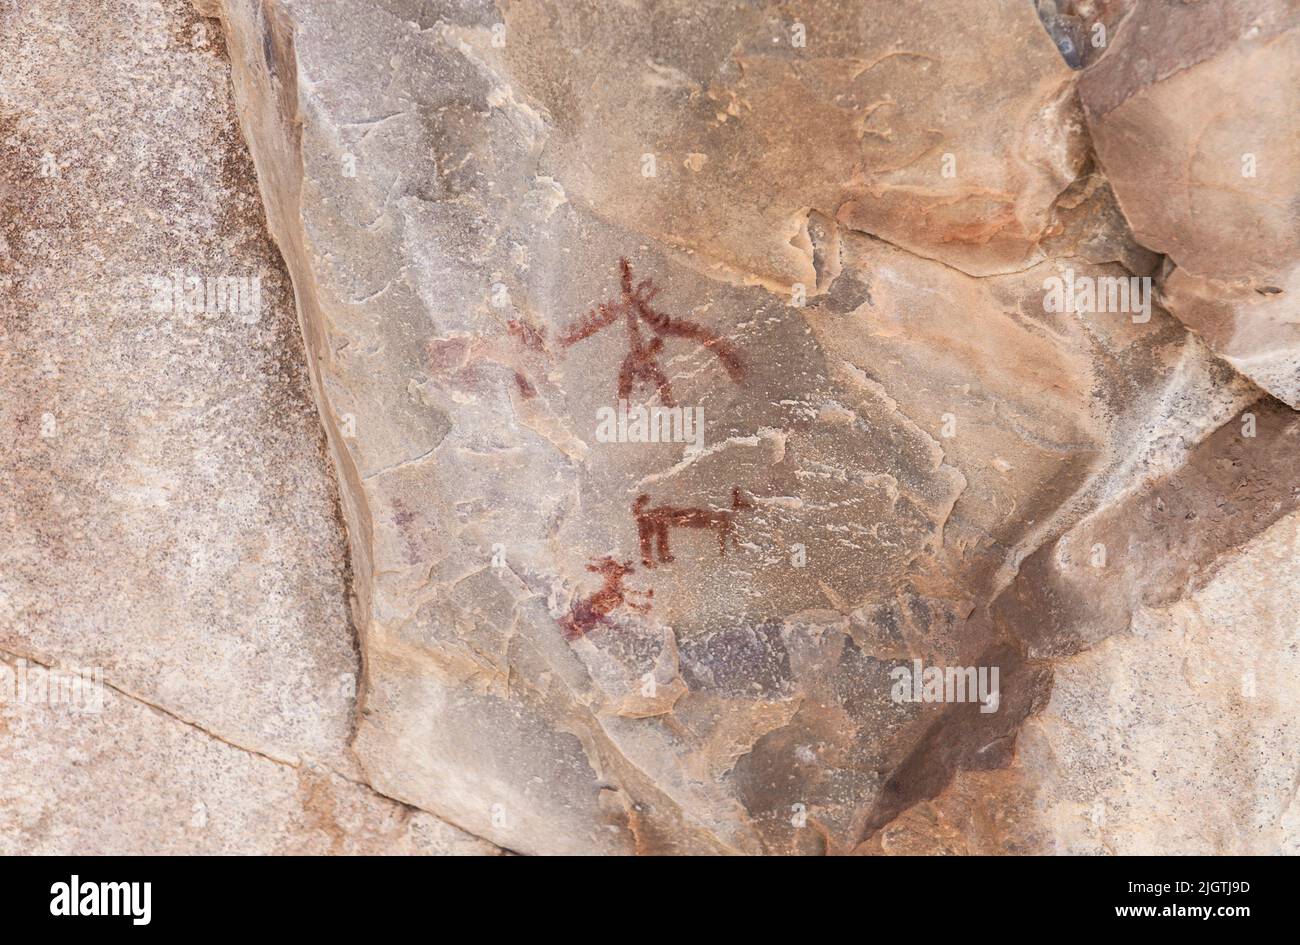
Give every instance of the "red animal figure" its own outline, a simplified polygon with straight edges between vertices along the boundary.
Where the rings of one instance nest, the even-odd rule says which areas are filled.
[[[633,502],[632,511],[637,523],[643,565],[654,568],[655,551],[661,564],[674,561],[669,544],[669,529],[673,527],[690,528],[714,528],[718,529],[719,555],[725,555],[728,537],[735,539],[732,535],[736,511],[753,508],[753,504],[744,499],[739,488],[733,488],[731,509],[718,511],[697,507],[683,507],[663,506],[649,508],[650,496],[642,494]]]
[[[621,365],[618,375],[618,397],[627,401],[640,383],[654,387],[665,407],[675,406],[670,382],[658,364],[658,356],[662,353],[665,337],[681,337],[695,341],[715,354],[733,381],[738,382],[745,376],[746,368],[735,346],[696,323],[675,317],[655,309],[649,304],[660,292],[651,279],[644,279],[634,285],[630,263],[624,257],[620,260],[621,294],[619,301],[603,303],[560,336],[560,344],[567,348],[594,335],[623,317],[628,333],[630,350]],[[641,324],[647,325],[654,335],[648,341],[642,336]]]
[[[625,589],[622,583],[625,577],[635,571],[630,562],[619,562],[607,555],[595,563],[586,565],[586,570],[603,576],[605,582],[595,593],[588,597],[575,602],[570,612],[561,622],[565,639],[572,641],[578,639],[597,626],[610,623],[609,615],[620,606],[626,606],[637,613],[647,613],[650,609],[653,590],[642,592]],[[634,603],[627,598],[634,595],[645,598],[645,603]]]

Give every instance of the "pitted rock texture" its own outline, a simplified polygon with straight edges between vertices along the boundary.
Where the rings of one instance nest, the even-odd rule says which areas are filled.
[[[56,3],[0,3],[0,578],[0,852],[53,854],[341,852],[482,852],[494,849],[430,815],[383,797],[364,784],[350,748],[360,665],[347,597],[348,560],[331,466],[311,396],[289,279],[265,228],[251,163],[237,127],[221,30],[181,0],[62,0]],[[48,666],[100,674],[102,711],[56,701],[35,686]],[[261,280],[246,309],[209,309],[208,283],[227,278]],[[190,279],[201,280],[197,311],[156,290],[159,279],[189,299]]]
[[[1095,785],[1108,806],[1195,805],[1196,732],[1177,727],[1183,785],[1164,796],[1122,772],[1147,762],[1141,750],[1113,758],[1122,773],[1092,781],[1074,726],[1099,745],[1159,715],[1122,696],[1082,718],[1067,700],[1147,656],[1113,642],[1136,636],[1159,648],[1155,623],[1234,576],[1295,509],[1294,421],[1273,375],[1254,371],[1182,307],[1177,273],[1208,276],[1142,216],[1170,205],[1172,178],[1124,162],[1128,139],[1182,147],[1180,117],[1140,103],[1182,79],[1220,70],[1283,81],[1289,4],[1259,3],[1270,29],[1207,44],[1196,37],[1202,4],[1174,19],[1176,36],[1155,37],[1161,3],[998,4],[976,16],[961,2],[775,4],[198,0],[226,32],[240,110],[272,232],[292,275],[315,393],[339,471],[366,672],[353,750],[375,788],[513,849],[533,853],[1037,852],[1079,848],[1090,834],[1073,799]],[[898,701],[893,673],[913,663],[999,668],[1002,685],[993,704]],[[702,415],[698,442],[630,442],[616,420],[622,403]],[[1294,816],[1282,813],[1268,838],[1234,845],[1195,831],[1158,831],[1134,850],[1288,849]],[[1283,798],[1240,775],[1232,829],[1244,833]],[[1281,709],[1230,698],[1231,682],[1215,681],[1217,711],[1261,733]],[[1267,608],[1250,614],[1258,647],[1294,647],[1294,630]],[[1295,226],[1283,176],[1271,179],[1274,212],[1260,239]],[[1047,304],[1051,284],[1098,287],[1093,306]],[[1281,752],[1262,759],[1267,785],[1283,784],[1295,763]],[[1276,269],[1294,265],[1294,242],[1271,244]],[[1181,693],[1174,674],[1159,675],[1154,700]],[[1282,582],[1297,565],[1281,552],[1267,557]],[[1052,687],[1061,660],[1071,661],[1068,687]],[[1018,747],[1032,724],[1034,753]]]

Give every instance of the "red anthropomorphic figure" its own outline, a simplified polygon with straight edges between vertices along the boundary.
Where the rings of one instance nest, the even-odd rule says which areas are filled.
[[[715,354],[732,380],[739,383],[745,375],[745,366],[735,346],[696,323],[669,315],[652,307],[651,302],[660,292],[651,279],[644,279],[634,285],[630,263],[624,257],[620,262],[622,293],[618,301],[603,303],[561,335],[560,344],[567,348],[592,336],[623,317],[629,340],[629,350],[618,371],[617,397],[628,400],[639,385],[649,385],[657,391],[662,405],[669,407],[675,406],[671,385],[658,360],[663,351],[665,338],[678,337],[693,340]],[[643,325],[650,329],[652,336],[647,341],[642,332]]]

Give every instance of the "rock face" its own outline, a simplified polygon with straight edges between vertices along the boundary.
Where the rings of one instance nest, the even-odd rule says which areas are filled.
[[[1019,735],[1016,758],[1007,769],[959,773],[936,797],[917,803],[862,845],[858,852],[872,854],[998,854],[1145,855],[1187,852],[1221,855],[1296,854],[1300,814],[1294,789],[1296,690],[1296,582],[1277,575],[1294,575],[1300,519],[1291,513],[1239,550],[1217,562],[1211,578],[1171,605],[1135,608],[1129,625],[1078,654],[1056,662],[1052,695],[1040,713],[1027,720]]]
[[[0,4],[0,531],[0,852],[9,854],[485,851],[489,846],[367,788],[349,751],[360,662],[347,602],[348,563],[332,473],[310,394],[290,283],[265,229],[250,161],[236,126],[221,31],[180,0],[72,0],[57,4]],[[65,703],[48,684],[47,667],[86,671],[94,698]]]
[[[1161,4],[1004,4],[977,18],[962,3],[781,5],[336,2],[200,0],[200,11],[221,18],[231,48],[235,89],[274,235],[293,278],[322,416],[336,454],[351,545],[366,678],[354,749],[366,779],[380,790],[521,852],[889,852],[930,842],[909,823],[990,802],[1025,813],[1005,836],[983,836],[974,814],[946,822],[943,849],[1021,851],[1077,847],[1068,801],[1089,784],[1073,759],[1029,769],[1016,739],[1028,717],[1046,753],[1062,739],[1054,665],[1142,627],[1181,601],[1295,507],[1291,418],[1228,364],[1284,397],[1179,303],[1181,279],[1217,276],[1162,239],[1143,211],[1215,256],[1169,204],[1170,178],[1125,162],[1125,149],[1155,136],[1175,154],[1182,117],[1155,120],[1188,62],[1280,80],[1289,12],[1275,3],[1244,19],[1243,47],[1198,44],[1191,24],[1170,41],[1151,32]],[[982,699],[930,700],[925,666],[999,672]],[[1268,234],[1295,226],[1279,154]],[[1110,726],[1143,725],[1140,707],[1089,721],[1103,743]],[[1187,852],[1210,838],[1171,831],[1152,844]],[[1294,243],[1273,243],[1274,272],[1294,265]],[[1095,667],[1071,678],[1086,689],[1111,670]],[[1154,299],[1153,278],[1162,283],[1177,319]],[[1261,646],[1287,638],[1260,621]],[[1059,787],[1050,810],[1026,800]],[[1272,104],[1231,119],[1254,123]],[[1118,778],[1106,792],[1141,790]]]
[[[1294,761],[1300,748],[1293,723],[1297,713],[1296,581],[1277,577],[1295,573],[1300,519],[1292,513],[1224,561],[1207,583],[1170,605],[1139,608],[1124,633],[1057,665],[1053,695],[1041,715],[1028,721],[1021,735],[1022,766],[1034,771],[1053,852],[1134,855],[1190,850],[1216,854],[1297,854],[1300,807],[1296,801]]]
[[[1137,6],[1111,48],[1081,79],[1080,89],[1097,155],[1139,242],[1167,257],[1162,289],[1165,305],[1233,366],[1291,407],[1300,407],[1300,269],[1300,227],[1297,223],[1297,194],[1300,190],[1300,5],[1292,0],[1249,0],[1224,4],[1150,0]]]
[[[211,532],[188,534],[195,612],[247,615],[216,662],[183,624],[172,641],[145,618],[99,638],[59,620],[31,574],[62,561],[33,528],[20,595],[28,653],[107,663],[131,731],[162,725],[199,777],[207,730],[253,752],[233,776],[254,799],[222,809],[277,825],[254,850],[489,852],[491,844],[526,853],[801,853],[1286,852],[1297,844],[1293,759],[1295,527],[1300,518],[1292,296],[1296,260],[1295,137],[1272,134],[1294,120],[1294,5],[1041,0],[971,7],[957,0],[869,4],[359,0],[194,0],[198,13],[221,21],[237,112],[284,275],[259,230],[212,226],[214,245],[241,233],[280,313],[291,285],[305,349],[281,330],[275,352],[297,386],[290,440],[285,405],[229,372],[265,362],[268,343],[236,349],[195,375],[169,364],[147,373],[185,407],[163,437],[104,431],[102,451],[153,442],[152,467],[110,484],[142,509],[166,503],[162,457],[234,458],[201,441],[214,376],[261,407],[242,458],[262,465],[185,516]],[[257,664],[233,658],[252,647],[277,674],[301,666],[315,694],[356,669],[342,608],[346,586],[364,669],[355,706],[346,693],[288,717],[255,698],[216,699],[135,665],[140,653],[211,673],[211,695],[256,686]],[[231,531],[255,513],[279,542],[281,584],[239,570],[256,538]],[[116,520],[84,542],[72,523],[55,535],[88,556],[135,548]],[[322,422],[349,544],[342,555],[309,413]],[[109,417],[141,413],[122,380],[100,384]],[[123,364],[162,328],[108,332]],[[1245,140],[1260,172],[1244,185],[1222,161]],[[242,842],[234,825],[219,843],[159,837],[169,848],[219,849]],[[250,193],[242,179],[201,202],[225,207]],[[51,351],[84,350],[67,331],[51,330]],[[46,737],[76,752],[84,732]],[[47,503],[48,472],[25,488]],[[47,849],[32,827],[19,849]],[[93,459],[63,458],[87,479]]]

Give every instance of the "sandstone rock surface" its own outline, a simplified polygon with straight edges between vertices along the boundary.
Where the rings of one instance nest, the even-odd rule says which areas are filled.
[[[1022,727],[1013,765],[996,771],[960,772],[941,793],[908,809],[857,851],[877,855],[991,854],[1154,855],[1184,852],[1219,855],[1295,855],[1299,812],[1294,787],[1296,692],[1295,581],[1276,579],[1296,567],[1298,518],[1294,513],[1278,521],[1245,546],[1215,562],[1214,575],[1204,585],[1169,606],[1136,608],[1129,626],[1075,656],[1057,662],[1051,700]]]
[[[1070,62],[1027,2],[972,19],[964,4],[810,5],[460,3],[201,0],[228,34],[241,111],[274,234],[293,276],[322,414],[336,451],[353,556],[366,678],[355,752],[376,787],[522,852],[870,852],[896,819],[976,776],[1000,784],[1024,720],[1051,704],[1053,662],[1124,629],[1134,608],[1177,601],[1206,569],[1295,507],[1286,418],[1147,293],[1163,262],[1127,221],[1076,95],[1122,48]],[[1194,479],[1203,522],[1186,556],[1165,547],[1170,577],[1151,598],[1136,538],[1103,556],[1120,615],[1086,620],[1036,599],[1060,575],[1024,573],[1106,515],[1120,517],[1151,490],[1178,487]],[[939,666],[998,665],[1003,679],[997,708],[896,701],[892,672],[916,659]],[[702,410],[703,441],[639,443],[600,423],[623,406]],[[1221,464],[1239,461],[1228,438],[1246,407],[1272,418],[1249,448],[1260,467],[1250,514],[1209,513],[1240,498]],[[1044,290],[1054,281],[1135,289],[1124,310],[1049,307]],[[1122,35],[1145,12],[1117,4],[1060,14]],[[1055,843],[1050,819],[1009,837],[1005,849]],[[954,43],[945,26],[960,19],[975,36]]]
[[[980,9],[956,0],[893,3],[193,0],[200,18],[155,0],[113,0],[136,45],[95,58],[116,34],[79,2],[54,19],[10,10],[0,143],[16,156],[0,185],[9,213],[1,255],[12,442],[0,647],[9,665],[78,661],[103,667],[109,683],[102,714],[84,720],[5,707],[3,781],[26,786],[0,808],[0,842],[13,851],[324,852],[789,854],[1294,853],[1296,528],[1300,522],[1296,344],[1296,4],[1289,1],[1023,0]],[[139,277],[262,272],[260,319],[150,309]],[[33,787],[47,768],[124,785],[66,814]],[[121,795],[140,796],[152,833],[112,810]],[[61,80],[90,58],[102,71]]]
[[[1082,76],[1080,90],[1097,154],[1139,242],[1168,257],[1161,290],[1166,306],[1241,372],[1292,407],[1300,407],[1300,233],[1296,201],[1300,188],[1300,5],[1292,0],[1245,0],[1229,3],[1186,3],[1181,0],[1150,0],[1137,4],[1109,51]]]
[[[6,853],[361,852],[485,850],[489,847],[365,787],[349,750],[359,663],[347,598],[348,559],[337,511],[337,494],[307,381],[291,286],[265,228],[251,165],[236,126],[221,31],[181,0],[0,4],[0,531],[0,711],[0,850]],[[19,665],[99,672],[102,713],[16,693]],[[233,311],[208,306],[216,279],[260,279]],[[205,283],[197,311],[155,288],[176,283],[186,301],[191,278]]]

